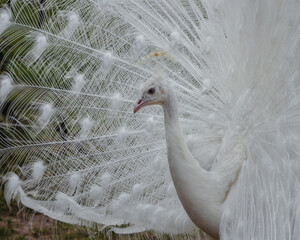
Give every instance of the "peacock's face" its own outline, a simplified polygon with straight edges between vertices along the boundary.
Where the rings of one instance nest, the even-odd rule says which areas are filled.
[[[154,105],[163,105],[166,99],[166,94],[164,82],[159,79],[151,79],[145,83],[144,86],[141,91],[141,96],[137,102],[134,106],[133,112],[135,113],[140,109],[145,106]]]

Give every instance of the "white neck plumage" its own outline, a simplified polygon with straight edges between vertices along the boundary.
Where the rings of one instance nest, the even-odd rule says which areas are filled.
[[[175,92],[172,89],[168,94],[168,98],[164,106],[166,139],[169,165],[172,178],[179,198],[184,208],[191,219],[198,227],[214,237],[219,237],[219,225],[221,213],[221,204],[222,200],[218,194],[217,189],[216,182],[211,174],[202,168],[189,151],[183,137],[182,131],[179,122],[177,100]]]

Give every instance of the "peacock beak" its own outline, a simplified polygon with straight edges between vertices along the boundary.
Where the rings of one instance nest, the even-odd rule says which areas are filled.
[[[147,105],[148,101],[142,100],[144,99],[139,99],[135,105],[134,106],[133,113],[136,113],[141,107],[142,109],[142,107]]]

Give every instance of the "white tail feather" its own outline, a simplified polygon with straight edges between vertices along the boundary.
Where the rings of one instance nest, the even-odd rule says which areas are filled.
[[[16,174],[12,173],[11,173],[5,177],[4,180],[5,181],[6,181],[4,192],[5,197],[8,204],[14,199],[16,199],[18,195],[18,191],[20,187],[20,183],[21,183],[19,178]]]
[[[0,9],[0,35],[4,32],[7,27],[9,27],[10,23],[11,15],[10,11],[7,9]]]
[[[80,16],[75,12],[65,12],[67,13],[62,13],[60,14],[67,17],[67,24],[61,33],[62,36],[66,37],[70,37],[78,27],[80,23]]]
[[[43,162],[44,161],[38,161],[34,163],[32,167],[32,177],[34,181],[39,181],[41,179],[45,172],[46,168],[46,167]]]
[[[147,230],[172,234],[191,233],[198,230],[185,211],[179,200],[170,175],[168,164],[163,113],[159,107],[147,107],[134,116],[132,110],[144,82],[155,75],[165,79],[176,91],[179,104],[179,120],[188,148],[201,167],[216,174],[220,191],[224,196],[220,229],[220,239],[298,239],[300,219],[300,161],[300,130],[299,126],[300,106],[300,30],[300,2],[293,0],[211,0],[136,1],[102,0],[49,1],[41,7],[31,1],[12,0],[4,9],[0,9],[1,64],[0,87],[0,134],[1,167],[4,166],[5,195],[7,202],[17,199],[24,205],[58,220],[90,227],[95,223],[111,227],[116,233],[131,233]],[[243,162],[240,170],[233,163]],[[115,227],[126,223],[125,227]],[[191,176],[188,171],[184,177]]]
[[[31,65],[32,64],[38,60],[43,53],[47,48],[48,45],[47,38],[44,34],[38,33],[40,34],[30,34],[33,35],[28,37],[29,39],[33,39],[34,43],[32,49],[28,52],[27,57],[27,58]]]
[[[55,111],[52,105],[53,104],[44,104],[42,105],[41,105],[40,109],[41,113],[38,119],[39,122],[41,126],[46,126],[49,121],[51,117]]]
[[[8,74],[3,74],[1,75],[0,76],[0,100],[3,100],[9,93],[13,88],[12,80],[10,75]]]

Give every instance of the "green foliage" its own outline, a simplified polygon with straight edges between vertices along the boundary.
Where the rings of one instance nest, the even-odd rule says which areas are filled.
[[[8,237],[12,236],[15,231],[13,231],[15,230],[7,227],[0,227],[0,240],[4,240],[9,238]]]
[[[7,0],[0,0],[0,7],[2,7],[6,5],[7,4]]]

